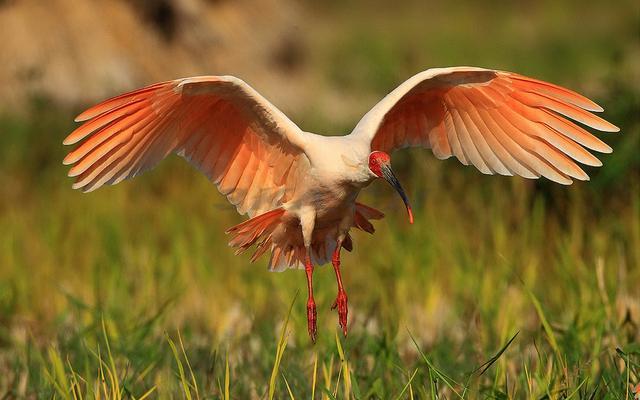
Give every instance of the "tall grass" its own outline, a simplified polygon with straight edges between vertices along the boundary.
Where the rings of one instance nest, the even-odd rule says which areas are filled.
[[[638,381],[638,356],[640,228],[640,192],[637,170],[631,169],[622,179],[626,182],[603,195],[587,183],[566,188],[516,179],[488,178],[449,162],[437,162],[418,150],[396,161],[415,204],[416,225],[408,226],[396,200],[384,185],[374,184],[361,200],[384,210],[388,218],[378,223],[376,235],[355,234],[355,253],[344,255],[345,281],[351,299],[350,337],[337,339],[337,316],[329,309],[336,292],[332,275],[322,267],[316,275],[320,339],[315,347],[308,340],[303,302],[294,302],[290,320],[278,328],[277,321],[285,321],[295,292],[304,289],[304,278],[295,272],[267,274],[263,262],[253,265],[229,252],[222,231],[241,219],[213,193],[210,184],[182,163],[171,161],[145,178],[85,196],[69,190],[62,169],[51,163],[41,176],[29,175],[2,200],[0,270],[1,385],[7,393],[69,398],[164,397],[180,394],[192,398],[302,398],[334,398],[517,397],[599,396],[615,393],[622,399],[628,384]],[[502,348],[517,330],[521,333],[482,375],[473,372]],[[9,165],[3,172],[19,175],[21,167]]]

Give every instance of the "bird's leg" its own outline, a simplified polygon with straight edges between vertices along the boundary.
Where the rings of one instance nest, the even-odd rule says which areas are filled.
[[[305,257],[304,261],[308,290],[307,313],[308,332],[313,344],[316,340],[317,330],[316,320],[317,321],[316,305],[314,300],[313,291],[313,272],[314,268],[311,259],[311,243],[315,220],[315,208],[307,207],[300,210],[300,223],[305,249]]]
[[[317,318],[316,305],[314,300],[313,291],[313,273],[314,267],[311,261],[310,252],[309,248],[307,250],[305,260],[305,269],[307,280],[308,291],[307,312],[308,332],[311,339],[314,344],[316,340],[317,330],[317,323],[316,325]]]
[[[332,306],[332,309],[338,308],[339,322],[345,336],[347,335],[347,327],[348,305],[346,292],[343,287],[340,269],[340,253],[342,245],[342,240],[338,240],[338,242],[332,256],[332,262],[335,272],[338,289],[337,297]]]

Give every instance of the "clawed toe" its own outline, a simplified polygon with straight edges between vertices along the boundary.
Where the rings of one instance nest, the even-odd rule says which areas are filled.
[[[340,290],[331,308],[332,310],[338,308],[339,323],[343,331],[343,335],[347,336],[347,328],[348,306],[348,301],[346,293]]]
[[[310,300],[307,304],[307,312],[308,332],[311,339],[314,344],[316,342],[317,332],[317,314],[315,302]]]

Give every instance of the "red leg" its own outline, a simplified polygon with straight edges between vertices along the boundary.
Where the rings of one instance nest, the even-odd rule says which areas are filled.
[[[336,299],[332,306],[332,309],[338,308],[339,322],[345,336],[347,335],[347,327],[348,305],[346,292],[343,287],[340,269],[340,253],[342,245],[339,241],[333,254],[332,261],[336,277],[338,292]]]
[[[305,268],[307,280],[308,290],[307,312],[308,332],[311,339],[314,344],[316,340],[317,330],[317,324],[316,326],[317,317],[316,306],[313,295],[313,273],[314,267],[313,267],[309,253],[307,252],[305,263]]]

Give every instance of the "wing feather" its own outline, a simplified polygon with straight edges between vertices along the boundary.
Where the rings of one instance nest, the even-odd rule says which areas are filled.
[[[84,123],[66,137],[64,144],[77,146],[64,158],[64,164],[71,165],[68,175],[75,178],[74,188],[89,192],[107,184],[115,184],[144,172],[172,153],[180,155],[205,174],[240,212],[256,215],[282,203],[284,192],[292,196],[297,182],[309,163],[299,157],[304,154],[305,134],[280,111],[244,82],[234,77],[205,76],[181,79],[159,83],[111,98],[81,113],[75,120]]]
[[[477,133],[478,134],[482,135],[482,131],[487,133],[483,136],[486,141],[488,148],[495,152],[496,157],[499,159],[504,169],[500,173],[504,175],[512,175],[514,173],[532,178],[536,177],[532,173],[512,156],[503,143],[498,138],[496,133],[491,129],[488,126],[489,121],[484,121],[476,108],[470,107],[467,111],[467,117],[471,120],[470,125],[473,126]],[[480,96],[482,98],[481,92],[476,91],[476,96]]]
[[[493,171],[488,167],[473,141],[466,127],[458,109],[454,108],[449,108],[452,116],[455,131],[455,135],[459,139],[462,150],[474,166],[484,174],[491,174]]]
[[[603,108],[587,98],[573,91],[551,83],[535,79],[512,73],[510,73],[509,77],[513,86],[524,91],[537,93],[552,97],[562,102],[567,102],[586,110],[594,112],[602,112]]]
[[[139,114],[140,117],[148,114],[143,112],[142,113],[138,112],[148,106],[148,104],[144,99],[139,99],[130,103],[124,104],[105,115],[102,115],[80,126],[65,138],[62,144],[69,145],[74,144],[96,131],[116,121],[132,115]]]
[[[605,132],[615,132],[619,129],[607,121],[570,103],[563,103],[551,97],[535,93],[519,91],[513,91],[509,95],[524,104],[539,108],[544,108],[550,110],[588,126],[594,129]]]
[[[75,122],[81,122],[89,120],[106,113],[109,111],[118,109],[120,106],[135,102],[141,99],[147,99],[149,92],[157,92],[165,90],[172,82],[160,82],[155,84],[113,97],[104,101],[103,102],[88,109],[83,112],[75,118]]]
[[[516,112],[512,109],[506,108],[502,110],[509,120],[521,131],[532,137],[536,137],[548,143],[561,152],[570,156],[577,161],[581,162],[586,165],[598,166],[597,159],[583,148],[572,141],[567,139],[556,131],[546,126],[525,118],[522,114]]]
[[[479,127],[469,116],[469,111],[475,108],[474,102],[462,91],[450,91],[455,94],[456,101],[466,106],[458,109],[458,113],[472,141],[478,150],[480,155],[489,169],[491,173],[497,172],[503,175],[507,175],[509,174],[507,169],[488,144],[486,139],[483,134],[479,131]]]
[[[526,178],[535,179],[540,177],[541,173],[537,172],[534,166],[537,162],[532,154],[526,150],[496,122],[495,110],[479,109],[477,110],[490,132],[494,135],[499,143],[503,146],[509,155],[512,156],[516,163],[512,165],[512,171],[517,174]]]
[[[608,145],[577,124],[581,124],[598,131],[609,132],[620,131],[616,126],[592,113],[603,111],[600,106],[578,93],[554,84],[512,73],[472,67],[455,67],[428,70],[418,74],[406,81],[384,98],[364,116],[351,134],[370,143],[371,150],[391,151],[402,148],[420,146],[430,148],[438,159],[445,159],[452,155],[465,165],[472,164],[484,174],[519,175],[528,178],[537,178],[541,176],[563,184],[570,184],[573,179],[588,180],[588,175],[576,162],[591,166],[601,166],[602,162],[586,149],[606,153],[613,151]]]
[[[451,112],[448,110],[444,116],[445,129],[447,133],[447,137],[452,147],[452,152],[461,163],[465,165],[469,165],[470,164],[461,144],[461,142],[458,136]]]
[[[502,110],[497,109],[493,116],[503,130],[523,149],[530,154],[529,160],[534,168],[544,177],[562,184],[570,184],[571,180],[554,165],[554,161],[557,161],[555,152],[547,154],[541,154],[540,147],[536,145],[539,143],[534,141],[519,130],[503,115]]]
[[[133,135],[127,143],[123,143],[117,150],[90,165],[89,169],[79,177],[75,184],[74,188],[81,187],[83,191],[87,192],[95,190],[111,179],[108,176],[116,176],[120,171],[120,165],[116,160],[121,157],[125,157],[130,154],[135,162],[131,164],[130,169],[133,170],[129,173],[134,176],[143,168],[145,159],[148,155],[150,146],[156,137],[146,134],[160,126],[167,118],[169,114],[153,121],[146,126],[142,126],[140,130]]]

